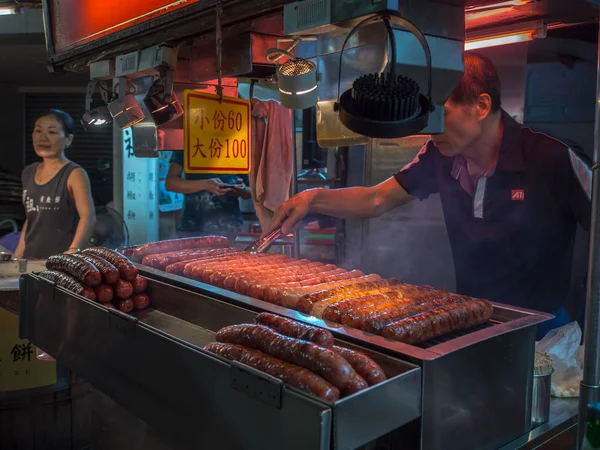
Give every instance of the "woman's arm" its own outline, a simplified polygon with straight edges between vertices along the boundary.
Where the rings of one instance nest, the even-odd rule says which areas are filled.
[[[223,183],[220,179],[216,178],[205,180],[186,180],[180,177],[183,169],[178,163],[171,162],[165,182],[165,186],[168,191],[186,194],[190,194],[204,191],[208,191],[218,196],[226,195],[228,189],[223,187]]]
[[[95,210],[91,193],[91,189],[89,179],[86,172],[82,169],[75,169],[69,177],[67,184],[71,195],[75,202],[76,208],[79,215],[79,222],[72,242],[68,249],[66,249],[66,253],[71,253],[75,252],[80,248],[85,247],[88,240],[92,233],[96,220]]]
[[[18,244],[15,250],[14,255],[15,257],[19,259],[23,258],[25,246],[25,236],[27,228],[27,221],[26,219],[22,228],[21,233]]]

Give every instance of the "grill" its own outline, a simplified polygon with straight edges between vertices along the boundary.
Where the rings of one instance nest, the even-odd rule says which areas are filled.
[[[427,349],[436,346],[440,344],[445,343],[460,337],[466,336],[474,332],[490,328],[494,326],[503,322],[496,320],[492,319],[487,322],[477,326],[462,330],[446,334],[446,335],[438,337],[416,345],[415,346],[423,349]]]

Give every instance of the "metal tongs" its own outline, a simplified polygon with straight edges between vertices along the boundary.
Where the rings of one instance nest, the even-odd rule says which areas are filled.
[[[264,237],[259,239],[244,249],[244,251],[248,252],[251,254],[256,254],[261,253],[267,251],[274,242],[282,235],[281,226],[280,226]]]

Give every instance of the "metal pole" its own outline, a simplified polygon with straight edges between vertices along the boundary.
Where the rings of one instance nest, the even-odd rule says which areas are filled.
[[[579,419],[577,448],[581,450],[587,421],[587,404],[600,400],[600,182],[597,166],[600,159],[600,32],[599,34],[599,57],[597,65],[597,97],[595,119],[594,152],[593,160],[594,164],[591,209],[590,243],[586,305],[585,338],[584,336],[585,353],[583,377],[580,387]]]

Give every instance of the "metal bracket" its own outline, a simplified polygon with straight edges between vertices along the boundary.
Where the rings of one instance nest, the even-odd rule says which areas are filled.
[[[135,335],[136,327],[138,323],[138,319],[119,310],[111,308],[112,309],[108,309],[109,316],[109,327],[122,333],[126,335]]]
[[[277,409],[282,409],[281,400],[283,384],[279,379],[266,375],[260,376],[254,374],[234,361],[230,361],[231,366],[230,371],[231,384],[233,389],[242,392],[251,397]]]

